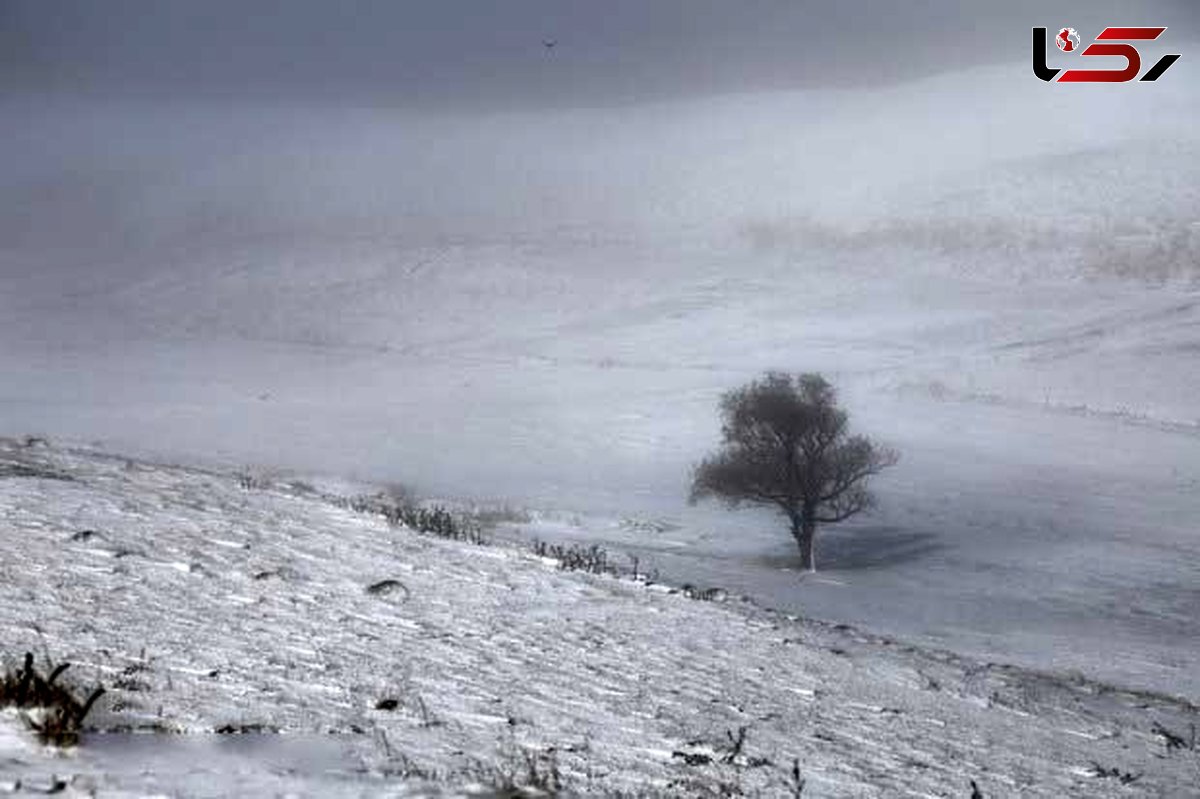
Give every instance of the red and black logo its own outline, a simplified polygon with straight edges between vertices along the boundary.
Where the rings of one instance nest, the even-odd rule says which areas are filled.
[[[1037,26],[1033,31],[1033,72],[1042,81],[1085,83],[1115,83],[1133,81],[1141,71],[1141,57],[1139,51],[1128,42],[1157,40],[1165,31],[1166,27],[1108,27],[1079,55],[1086,56],[1113,56],[1123,58],[1127,61],[1124,69],[1050,69],[1047,64],[1047,28]],[[1079,33],[1073,28],[1061,28],[1054,39],[1059,50],[1066,53],[1078,53],[1080,42]],[[1177,53],[1164,56],[1139,78],[1143,82],[1154,82],[1181,57]]]

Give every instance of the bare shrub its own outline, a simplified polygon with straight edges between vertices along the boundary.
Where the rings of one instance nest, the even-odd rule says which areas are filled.
[[[1189,749],[1194,751],[1196,747],[1196,724],[1191,725],[1190,741],[1181,734],[1173,731],[1158,722],[1153,722],[1152,733],[1163,741],[1168,753],[1176,749]]]
[[[556,560],[560,569],[568,571],[582,571],[594,574],[618,574],[617,568],[609,563],[606,550],[598,545],[584,545],[576,544],[566,545],[552,544],[542,541],[534,541],[532,546],[533,552],[539,556]]]
[[[1133,773],[1125,771],[1115,767],[1105,768],[1093,760],[1090,771],[1093,777],[1108,779],[1116,779],[1122,784],[1127,785],[1137,781],[1143,775],[1140,773]]]
[[[523,799],[527,797],[555,797],[564,791],[563,782],[557,759],[556,750],[535,751],[510,747],[501,763],[480,766],[473,777],[489,787],[486,795],[491,799]]]
[[[798,757],[794,758],[788,776],[788,795],[794,797],[794,799],[800,799],[806,786],[806,781],[802,774]]]
[[[486,544],[486,539],[479,524],[473,519],[454,514],[442,506],[434,506],[430,508],[399,504],[394,504],[384,508],[382,512],[390,524],[404,526],[419,532],[442,538],[469,542],[475,544]]]
[[[689,583],[684,583],[680,588],[681,592],[690,599],[695,599],[701,601],[724,601],[728,596],[726,591],[719,587],[700,588]]]
[[[49,672],[45,677],[36,670],[32,653],[26,653],[22,667],[16,670],[7,670],[0,680],[0,708],[12,707],[22,711],[22,717],[43,743],[63,747],[75,746],[78,742],[83,723],[95,703],[106,691],[99,686],[82,702],[72,690],[57,681],[69,667],[70,663],[62,663],[55,666],[48,665]]]
[[[270,488],[274,485],[275,481],[273,476],[267,472],[246,467],[235,473],[236,480],[240,488],[247,491],[256,490],[265,490]]]
[[[467,514],[455,513],[440,505],[426,507],[395,498],[384,491],[373,495],[359,495],[352,497],[328,497],[329,501],[336,505],[358,513],[381,515],[391,526],[402,526],[419,533],[481,545],[488,543],[482,526],[475,518]]]

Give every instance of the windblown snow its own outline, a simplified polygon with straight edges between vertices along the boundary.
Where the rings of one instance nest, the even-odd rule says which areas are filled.
[[[554,764],[563,791],[580,795],[794,795],[791,772],[798,762],[807,796],[967,796],[973,779],[985,796],[1192,796],[1200,776],[1200,752],[1168,748],[1158,729],[1188,733],[1197,709],[1178,700],[977,661],[768,610],[732,597],[705,601],[648,580],[567,572],[519,547],[476,545],[433,538],[339,507],[302,482],[258,481],[248,489],[236,476],[6,441],[0,447],[0,504],[4,509],[0,582],[0,629],[8,660],[27,650],[71,662],[74,681],[109,687],[83,745],[67,755],[38,747],[11,715],[0,719],[0,791],[70,790],[70,795],[218,795],[429,796],[493,790],[510,774],[520,785],[530,761],[543,776]]]

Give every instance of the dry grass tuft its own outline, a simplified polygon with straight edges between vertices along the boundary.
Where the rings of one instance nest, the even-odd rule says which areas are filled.
[[[49,667],[46,676],[36,670],[32,653],[26,653],[22,667],[16,670],[7,670],[0,680],[0,708],[12,707],[18,709],[27,723],[43,743],[63,747],[76,746],[85,719],[95,703],[105,692],[103,687],[96,687],[82,702],[71,689],[57,681],[70,666],[68,662]]]

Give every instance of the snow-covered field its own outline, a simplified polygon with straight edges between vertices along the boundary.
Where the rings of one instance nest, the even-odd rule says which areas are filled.
[[[1121,88],[1041,86],[1022,64],[985,67],[880,90],[777,93],[593,110],[434,116],[387,109],[285,108],[8,98],[0,102],[4,164],[0,187],[0,433],[95,443],[111,451],[228,468],[247,464],[361,481],[404,481],[433,496],[503,501],[540,512],[533,529],[504,529],[503,537],[595,541],[638,556],[670,581],[720,586],[781,611],[842,622],[968,657],[1200,699],[1200,144],[1200,76],[1186,57],[1159,83]],[[879,480],[879,512],[821,534],[816,576],[797,573],[793,546],[774,518],[684,505],[689,467],[716,442],[718,395],[767,369],[822,370],[837,384],[857,426],[901,450],[903,462]],[[688,614],[727,611],[684,603]],[[533,568],[505,554],[504,568]]]
[[[83,746],[64,754],[37,746],[13,714],[0,717],[0,791],[34,794],[59,786],[63,795],[224,795],[417,796],[482,791],[526,774],[528,757],[544,778],[555,767],[565,791],[585,795],[789,795],[792,764],[798,761],[808,796],[968,796],[973,779],[986,797],[1196,796],[1200,751],[1167,747],[1155,725],[1189,736],[1197,708],[1158,696],[1117,690],[1086,679],[1025,671],[770,611],[736,598],[703,601],[643,580],[567,572],[521,548],[476,545],[433,538],[336,506],[310,487],[282,480],[245,489],[236,474],[158,465],[87,451],[30,446],[0,441],[0,504],[4,509],[0,565],[0,635],[10,667],[28,650],[70,662],[76,684],[108,686]],[[391,590],[366,590],[389,579]]]

